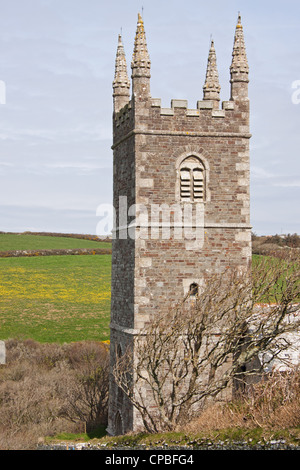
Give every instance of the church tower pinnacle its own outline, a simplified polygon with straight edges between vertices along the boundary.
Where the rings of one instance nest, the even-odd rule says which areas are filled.
[[[235,33],[234,42],[232,56],[232,61],[230,69],[231,79],[231,97],[233,100],[238,99],[244,99],[248,97],[249,68],[246,53],[244,38],[243,27],[241,21],[241,16],[239,13]]]
[[[221,89],[219,81],[216,58],[216,53],[213,40],[211,40],[211,45],[208,58],[207,68],[206,75],[206,79],[205,83],[203,87],[203,100],[212,100],[214,103],[214,107],[218,109],[220,98],[220,89]]]
[[[114,112],[118,112],[129,102],[130,96],[130,82],[127,71],[127,67],[125,54],[121,36],[119,33],[117,51],[115,65],[115,72],[113,84],[113,94]]]
[[[137,98],[150,96],[150,70],[151,64],[149,55],[147,47],[145,31],[142,16],[138,13],[138,20],[136,33],[134,45],[134,48],[131,66],[132,70],[132,79],[133,97]]]

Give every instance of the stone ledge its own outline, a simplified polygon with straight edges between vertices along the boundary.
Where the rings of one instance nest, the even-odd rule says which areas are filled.
[[[252,136],[252,134],[248,132],[243,132],[238,133],[232,132],[188,132],[184,131],[162,130],[151,130],[133,129],[110,147],[114,149],[123,142],[129,138],[135,135],[141,134],[142,135],[150,135],[154,136],[158,135],[165,136],[184,136],[203,137],[207,137],[232,138],[243,138],[250,139]]]
[[[188,101],[186,100],[176,99],[172,99],[171,102],[171,108],[182,108],[187,109],[188,105]]]
[[[151,102],[151,106],[154,107],[159,107],[160,109],[161,105],[161,99],[159,98],[152,98]]]
[[[212,113],[212,117],[223,118],[225,118],[225,110],[221,109],[223,110],[213,110]]]
[[[112,322],[109,326],[110,326],[110,329],[121,332],[126,334],[133,335],[137,335],[140,333],[139,330],[123,326],[117,324]]]
[[[213,109],[213,101],[207,100],[208,101],[201,100],[203,101],[197,101],[197,109]]]
[[[234,102],[232,101],[223,101],[222,104],[222,109],[227,110],[234,110]]]
[[[172,115],[173,117],[174,113],[174,109],[172,108],[161,108],[161,113],[159,114],[164,115]]]
[[[198,109],[187,109],[186,114],[188,116],[194,116],[199,117],[200,115],[200,110]]]
[[[201,100],[197,101],[197,109],[188,108],[188,101],[181,99],[171,99],[171,108],[161,108],[161,98],[151,98],[151,107],[156,108],[160,108],[160,115],[174,115],[174,110],[177,108],[186,110],[186,116],[199,117],[200,115],[200,110],[212,110],[212,117],[225,117],[225,111],[230,110],[234,110],[234,101],[222,101],[222,109],[214,109],[214,102],[210,100]]]

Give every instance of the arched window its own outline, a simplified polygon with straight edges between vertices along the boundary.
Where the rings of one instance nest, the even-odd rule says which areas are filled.
[[[196,202],[200,202],[205,200],[205,168],[201,161],[195,156],[191,156],[184,159],[179,168],[180,172],[180,197],[181,201]]]

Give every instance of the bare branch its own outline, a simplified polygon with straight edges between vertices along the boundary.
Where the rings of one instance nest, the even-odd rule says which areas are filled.
[[[175,309],[171,309],[167,315],[153,317],[148,326],[135,338],[134,343],[122,357],[117,358],[113,372],[117,384],[139,411],[146,429],[154,432],[167,429],[174,429],[178,423],[188,419],[209,398],[219,396],[222,391],[227,390],[235,384],[244,382],[260,373],[264,366],[271,363],[290,347],[290,341],[285,334],[299,331],[300,323],[298,308],[300,296],[299,281],[299,259],[264,258],[255,263],[251,271],[243,272],[227,270],[222,273],[208,278],[204,290],[198,293],[198,297],[186,297]]]

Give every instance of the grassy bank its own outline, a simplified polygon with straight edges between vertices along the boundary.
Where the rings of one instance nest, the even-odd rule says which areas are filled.
[[[105,436],[105,427],[100,427],[91,433],[71,434],[73,433],[62,433],[52,437],[45,438],[44,443],[51,445],[65,443],[70,443],[75,444],[79,442],[88,443],[92,446],[108,449],[125,449],[130,450],[163,448],[165,451],[169,448],[209,449],[226,450],[244,448],[267,448],[271,446],[276,449],[280,444],[282,448],[290,446],[296,446],[299,450],[300,436],[299,428],[279,429],[269,430],[259,427],[250,429],[239,427],[230,427],[222,429],[213,429],[195,433],[185,431],[171,432],[156,434],[139,433],[113,437]]]

